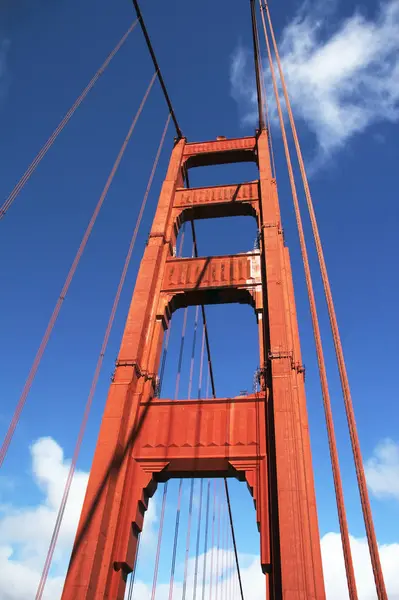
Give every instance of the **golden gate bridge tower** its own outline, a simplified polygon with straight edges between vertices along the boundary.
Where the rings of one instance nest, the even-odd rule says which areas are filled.
[[[149,499],[153,496],[159,483],[174,478],[220,478],[224,480],[237,567],[238,561],[228,489],[228,478],[245,481],[253,498],[260,537],[260,564],[266,580],[266,597],[272,600],[323,600],[325,593],[302,362],[289,251],[284,240],[274,167],[271,158],[271,139],[265,108],[265,95],[254,0],[250,0],[259,124],[253,136],[231,139],[223,137],[208,141],[186,140],[180,129],[137,0],[132,1],[156,70],[142,102],[142,106],[157,76],[170,112],[162,140],[171,119],[176,127],[176,137],[135,286],[102,421],[86,493],[62,595],[62,600],[123,600],[129,575],[133,572]],[[260,362],[255,393],[231,398],[217,397],[212,380],[212,397],[177,400],[162,397],[158,390],[163,348],[173,313],[193,305],[201,308],[209,363],[210,359],[205,306],[232,302],[251,305],[257,320]],[[277,66],[295,144],[323,280],[340,374],[378,599],[387,599],[380,563],[339,332],[313,206],[268,6],[260,0],[260,11],[290,180],[305,272],[317,352],[349,594],[351,600],[358,598],[352,561],[328,386],[309,263],[275,70]],[[259,247],[246,254],[198,257],[195,239],[195,220],[245,215],[255,218],[259,234]],[[209,165],[253,162],[258,170],[258,180],[236,184],[192,188],[189,184],[189,171]],[[194,242],[193,258],[182,258],[177,251],[177,237],[184,223],[191,224]],[[6,452],[29,389],[28,384],[2,448],[1,462]],[[41,598],[58,532],[56,527],[36,598]],[[3,216],[17,194],[3,205]],[[238,596],[244,600],[241,579]],[[63,501],[69,496],[67,481]]]
[[[140,267],[102,423],[73,554],[66,581],[63,598],[123,598],[125,577],[133,569],[138,536],[142,528],[148,499],[154,492],[157,482],[173,477],[237,477],[246,481],[254,499],[261,540],[261,563],[275,595],[289,589],[293,598],[324,598],[324,590],[304,388],[289,255],[283,239],[276,184],[272,176],[266,128],[262,128],[252,137],[197,143],[179,139],[174,147],[147,245]],[[173,312],[187,306],[225,302],[249,303],[255,311],[259,330],[259,349],[261,366],[261,393],[240,398],[220,398],[175,401],[156,397],[156,376],[160,365],[163,337]],[[249,214],[256,218],[261,234],[260,250],[251,254],[185,259],[174,256],[177,232],[184,221],[210,217]],[[253,160],[259,167],[259,181],[235,185],[191,189],[184,186],[185,173],[192,167]]]

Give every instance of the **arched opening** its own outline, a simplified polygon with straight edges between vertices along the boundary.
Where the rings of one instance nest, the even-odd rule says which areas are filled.
[[[203,186],[209,186],[233,184],[237,184],[246,181],[251,181],[259,179],[259,171],[256,162],[252,161],[248,162],[238,162],[230,164],[215,164],[207,166],[201,166],[201,168],[194,168],[189,169],[189,177],[190,187]]]
[[[154,495],[150,500],[140,543],[136,566],[133,598],[150,598],[154,586],[156,598],[182,598],[184,589],[186,598],[240,597],[237,570],[223,478],[205,479],[172,479],[165,483],[160,483]],[[266,599],[265,578],[261,570],[259,552],[259,534],[257,529],[253,501],[246,485],[234,479],[229,479],[228,484],[240,572],[245,598]],[[130,576],[127,582],[125,599],[129,599]],[[156,558],[159,546],[159,562],[156,570]]]
[[[215,392],[218,397],[233,397],[254,392],[254,378],[259,365],[259,348],[258,327],[253,306],[244,304],[227,304],[207,305],[205,310],[210,351],[215,383]],[[159,372],[161,384],[160,397],[176,399],[212,397],[212,389],[208,365],[208,358],[202,316],[201,306],[189,306],[174,312],[164,337],[164,344]],[[248,293],[247,302],[251,298]]]
[[[238,402],[248,402],[253,395],[254,374],[259,363],[258,329],[253,307],[237,304],[206,306],[206,312],[217,402],[207,401],[212,395],[207,368],[207,357],[204,345],[201,309],[194,306],[173,312],[169,327],[170,335],[164,362],[160,370],[163,380],[161,399],[155,403],[159,406],[166,402],[169,407],[151,422],[157,423],[157,431],[152,430],[150,442],[154,452],[164,457],[165,467],[153,475],[158,489],[150,500],[141,541],[135,577],[135,595],[150,598],[152,589],[156,590],[156,597],[181,598],[185,587],[186,598],[210,596],[210,586],[222,598],[229,588],[236,589],[239,598],[238,579],[223,477],[215,478],[215,473],[226,464],[226,470],[220,473],[227,477],[241,576],[246,597],[266,598],[266,580],[261,568],[260,537],[256,522],[259,517],[249,483],[252,479],[246,470],[250,459],[248,453],[241,468],[232,458],[221,458],[212,457],[213,453],[204,453],[193,460],[194,467],[186,466],[190,453],[195,452],[195,443],[183,444],[176,453],[176,420],[180,427],[188,430],[192,424],[189,406],[197,405],[197,398],[203,398],[202,408],[196,413],[203,425],[205,404],[211,403],[219,413],[225,412],[220,398],[234,398],[235,410],[239,410]],[[172,415],[178,413],[182,404],[185,415],[185,421]],[[267,538],[266,516],[263,516],[263,539]],[[267,495],[267,486],[263,478],[258,486]],[[159,434],[160,428],[171,432],[165,435]],[[256,506],[263,506],[262,499],[258,497]],[[175,467],[177,463],[182,465],[181,470]],[[258,456],[255,449],[252,460]],[[155,559],[159,550],[159,562]],[[238,448],[233,442],[231,448]]]
[[[194,222],[196,237],[198,256],[217,256],[244,253],[250,252],[257,248],[259,239],[256,219],[245,216],[229,216],[231,217],[221,219],[217,218],[211,218],[196,220]],[[186,222],[180,229],[177,239],[176,246],[176,252],[178,256],[189,257],[193,255],[193,246],[191,226],[191,222]]]

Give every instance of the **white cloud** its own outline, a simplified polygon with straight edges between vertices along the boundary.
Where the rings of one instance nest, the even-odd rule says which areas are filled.
[[[327,600],[345,600],[349,598],[347,587],[340,534],[336,533],[327,533],[321,540],[321,545]],[[351,536],[350,540],[357,583],[359,600],[373,600],[377,598],[366,539],[357,539]],[[244,597],[253,600],[264,600],[266,596],[265,585],[265,578],[261,572],[258,556],[240,555],[240,560]],[[397,575],[397,567],[399,560],[399,544],[379,545],[380,554],[389,600],[399,600],[399,581]],[[151,586],[141,581],[137,581],[135,589],[135,599],[140,600],[151,600]],[[194,560],[190,560],[188,572],[187,597],[193,598],[193,582]],[[159,583],[157,587],[157,600],[167,600],[169,596],[169,583]],[[235,571],[229,570],[227,580],[224,576],[219,581],[224,583],[218,585],[237,585],[237,577]],[[180,600],[182,596],[182,581],[176,581],[173,590],[173,600]],[[231,552],[220,552],[219,573],[221,577],[222,571],[221,565],[233,558]],[[197,587],[197,598],[202,598],[202,579],[200,576]],[[205,597],[209,597],[210,584],[208,571]],[[199,573],[202,573],[203,555],[199,558]],[[207,555],[207,565],[210,565],[211,549]],[[215,579],[212,588],[215,593]]]
[[[347,587],[340,534],[334,533],[329,533],[322,537],[321,543],[324,575],[328,600],[344,600],[349,597]],[[355,539],[351,535],[350,539],[359,600],[373,600],[377,598],[367,543],[367,539]],[[399,580],[397,576],[397,566],[399,562],[399,544],[379,545],[380,557],[389,600],[399,600]]]
[[[33,480],[43,493],[45,501],[35,506],[25,506],[16,508],[12,506],[2,506],[0,521],[0,599],[5,600],[20,600],[31,599],[37,587],[57,514],[70,464],[64,459],[63,452],[59,445],[51,438],[41,438],[34,443],[30,449],[32,460],[32,472]],[[88,477],[86,473],[77,470],[71,487],[70,496],[65,512],[53,564],[55,569],[46,586],[44,598],[53,599],[59,596],[71,546],[75,533]]]
[[[396,122],[399,118],[399,0],[392,0],[382,4],[375,19],[369,19],[357,12],[339,24],[332,33],[326,33],[326,27],[330,26],[331,20],[320,18],[320,5],[310,11],[308,3],[284,29],[278,42],[294,114],[305,122],[310,130],[315,134],[321,154],[325,155],[342,146],[354,134],[362,132],[371,124],[383,121]],[[231,75],[232,96],[238,101],[245,121],[255,121],[253,80],[248,78],[248,52],[239,46],[232,60]],[[270,77],[266,76],[266,85],[270,99],[273,94]]]
[[[33,506],[24,506],[17,508],[6,505],[0,506],[0,600],[32,600],[36,591],[69,466],[59,445],[52,438],[41,438],[31,446],[33,480],[43,493],[44,499],[40,504]],[[44,594],[45,600],[57,600],[60,596],[65,572],[79,516],[88,477],[86,473],[77,470],[72,488],[59,539],[51,573]],[[329,533],[322,538],[321,543],[328,600],[335,600],[347,598],[343,559],[339,534]],[[386,493],[385,481],[391,480],[390,470],[393,464],[398,465],[398,446],[386,439],[376,450],[373,457],[367,462],[368,480],[371,488],[370,472],[377,473],[375,488]],[[359,600],[370,600],[375,597],[374,586],[366,540],[351,538],[355,569],[359,588]],[[252,555],[239,555],[245,595],[255,600],[265,600],[265,581],[259,566],[259,557]],[[399,561],[399,544],[380,545],[380,554],[390,600],[399,600],[399,581],[397,577],[397,565]],[[152,547],[155,540],[154,524],[157,520],[156,504],[153,500],[149,506],[143,538],[144,546]],[[135,599],[140,600],[149,600],[151,596],[151,584],[141,581],[139,572],[135,588]],[[157,600],[167,600],[169,593],[169,583],[159,580],[157,591]],[[195,561],[190,558],[187,597],[192,597]],[[197,598],[202,598],[202,568],[204,556],[200,556]],[[174,590],[174,600],[181,599],[182,581],[177,578]],[[231,552],[221,551],[220,556],[227,558],[219,561],[219,569],[233,558]],[[209,586],[209,570],[211,549],[207,555],[208,572],[206,586]],[[236,574],[229,570],[228,576],[236,586]],[[378,479],[381,473],[386,473],[382,479]]]
[[[399,500],[399,445],[390,439],[384,439],[375,449],[373,455],[365,464],[365,468],[368,486],[375,496],[382,498],[394,498]]]
[[[253,600],[265,600],[266,595],[265,578],[261,571],[258,556],[241,554],[239,557],[244,596]],[[218,579],[218,597],[224,597],[227,590],[238,589],[238,581],[236,571],[232,567],[234,559],[233,551],[219,550]],[[210,571],[212,548],[207,551],[207,573],[205,585],[205,598],[211,597],[210,591],[212,586],[212,596],[216,597],[216,558],[217,548],[213,547],[214,556],[212,585],[210,579]],[[134,597],[138,600],[150,600],[152,586],[141,581],[137,581],[135,585],[135,593]],[[194,584],[195,558],[190,558],[188,566],[188,570],[186,594],[187,598],[193,598]],[[198,576],[196,590],[196,599],[202,598],[203,585],[203,575],[204,553],[198,559]],[[170,588],[169,583],[158,583],[156,596],[157,600],[168,600]],[[173,588],[172,600],[181,600],[183,588],[182,581],[175,581]],[[226,565],[231,565],[227,569]]]
[[[3,504],[0,508],[0,600],[31,600],[37,589],[68,473],[70,461],[65,459],[62,448],[51,438],[41,438],[30,447],[33,481],[42,492],[44,499],[39,505],[15,507]],[[55,600],[60,597],[64,578],[76,530],[88,479],[88,473],[77,470],[74,476],[52,564],[52,569],[45,588],[44,599]],[[146,517],[146,526],[143,532],[142,548],[150,547],[155,539],[154,524],[157,519],[155,502],[150,502]],[[9,488],[8,480],[5,487]]]
[[[157,510],[157,506],[155,501],[155,497],[151,497],[149,501],[147,510],[145,514],[145,525],[141,534],[140,547],[145,550],[152,550],[155,544],[157,537],[157,532],[155,526],[158,520]]]

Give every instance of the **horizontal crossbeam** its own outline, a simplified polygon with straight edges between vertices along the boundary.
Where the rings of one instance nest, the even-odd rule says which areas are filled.
[[[196,143],[186,143],[183,156],[183,164],[188,168],[203,166],[244,162],[256,162],[256,137],[244,137],[231,139],[219,138],[215,141]]]
[[[258,251],[253,253],[199,258],[173,258],[166,261],[166,266],[162,289],[163,292],[171,292],[202,289],[234,287],[236,289],[241,287],[247,289],[261,285],[261,276],[260,255]]]

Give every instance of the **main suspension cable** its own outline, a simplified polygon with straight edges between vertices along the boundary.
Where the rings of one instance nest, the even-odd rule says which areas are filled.
[[[166,86],[161,72],[159,67],[155,53],[153,49],[152,44],[145,25],[139,5],[137,0],[132,0],[136,13],[139,22],[142,29],[143,34],[154,66],[155,71],[159,74],[159,80],[168,108],[173,120],[176,130],[177,135],[179,139],[183,137],[181,130],[178,123]]]
[[[254,56],[254,61],[256,81],[258,110],[259,128],[261,131],[265,129],[265,124],[263,111],[262,88],[259,67],[260,54],[259,49],[259,44],[256,19],[255,4],[254,0],[250,0],[251,21],[252,25],[253,48]]]
[[[354,412],[349,383],[335,309],[323,251],[314,208],[293,115],[275,36],[267,1],[263,3],[266,12],[282,86],[301,173],[319,263],[327,305],[339,371],[350,437],[356,472],[361,503],[376,589],[379,600],[387,600],[387,594],[380,559],[377,540],[373,521],[370,502]]]
[[[342,480],[340,470],[329,389],[319,323],[307,249],[295,180],[278,89],[267,29],[262,8],[262,0],[259,0],[261,11],[261,15],[274,91],[285,153],[294,207],[307,288],[316,349],[323,401],[335,491],[345,565],[349,593],[351,600],[357,600],[356,582],[350,545],[349,532],[345,508]]]
[[[92,230],[104,201],[118,168],[146,101],[158,73],[154,73],[152,78],[143,98],[116,159],[94,211],[83,237],[58,299],[33,363],[23,389],[0,451],[0,467],[2,466],[12,438],[41,360],[65,298],[70,286]]]
[[[78,435],[62,498],[47,554],[43,570],[36,595],[36,600],[40,600],[42,596],[47,579],[58,537],[64,513],[73,479],[80,450],[97,385],[109,339],[129,266],[140,226],[155,173],[163,146],[170,120],[170,115],[168,115],[158,148],[140,209],[127,253],[111,311],[91,385]]]
[[[88,94],[126,40],[137,24],[139,19],[136,19],[129,28],[91,80],[61,121],[55,130],[42,147],[23,175],[17,183],[3,204],[0,208],[0,219],[2,219],[33,173],[45,155],[54,143],[57,138]]]
[[[264,73],[263,64],[262,60],[261,53],[259,53],[259,59],[261,78],[261,84],[263,93],[262,97],[266,119],[266,123],[268,138],[269,147],[271,159],[272,176],[275,180],[277,176],[276,171],[274,151],[273,145],[272,134],[269,115],[269,107],[267,98],[266,89],[264,78]]]

